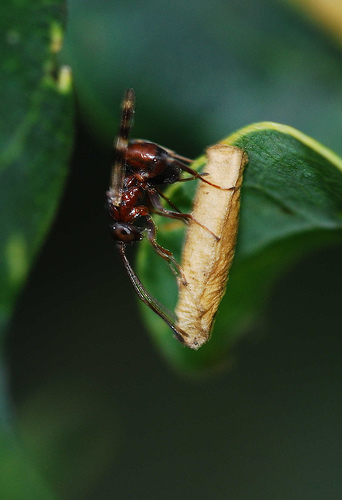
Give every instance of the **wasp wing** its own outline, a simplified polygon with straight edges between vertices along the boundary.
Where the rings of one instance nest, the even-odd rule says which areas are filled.
[[[111,201],[114,206],[119,206],[121,202],[123,189],[126,170],[125,163],[119,161],[115,161],[112,170],[111,174],[110,197]]]

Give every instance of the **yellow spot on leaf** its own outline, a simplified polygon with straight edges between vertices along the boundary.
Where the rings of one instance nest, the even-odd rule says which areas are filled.
[[[71,69],[69,66],[65,65],[60,68],[58,76],[58,90],[62,93],[64,94],[69,92],[71,88],[72,82],[72,76]]]
[[[8,267],[9,278],[11,285],[17,285],[24,278],[27,273],[28,269],[28,263],[26,243],[22,235],[18,234],[13,234],[9,239],[7,245],[6,251],[6,255]]]

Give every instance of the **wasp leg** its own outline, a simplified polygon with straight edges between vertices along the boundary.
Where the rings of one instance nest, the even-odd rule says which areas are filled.
[[[176,159],[182,162],[191,163],[193,163],[194,160],[190,159],[186,157],[184,157],[174,152],[169,150],[171,155]]]
[[[182,178],[177,182],[183,182],[192,181],[198,178],[196,176],[192,176],[190,177]],[[210,173],[204,172],[200,174],[201,178],[207,175],[210,175],[208,174]]]
[[[167,198],[163,192],[158,189],[159,188],[154,187],[153,190],[162,198],[173,208],[179,213],[182,213],[180,209],[168,198]],[[163,208],[161,204],[159,199],[159,205]],[[184,179],[187,180],[189,179]],[[152,205],[152,200],[151,203]]]
[[[179,212],[175,212],[164,208],[160,201],[159,193],[152,189],[148,191],[151,204],[153,208],[154,213],[170,218],[181,220],[188,224],[190,220],[209,232],[219,242],[219,238],[206,226],[193,217],[192,214],[190,214]]]
[[[177,161],[177,166],[182,170],[188,173],[194,178],[199,179],[207,184],[211,186],[219,189],[225,191],[236,190],[235,186],[230,187],[228,188],[224,188],[209,181],[203,177],[207,174],[205,173],[201,174],[190,168],[190,167],[179,161],[178,163]]]
[[[147,236],[149,240],[157,254],[161,256],[165,260],[168,262],[173,272],[177,274],[174,268],[175,267],[180,275],[183,285],[185,286],[187,285],[187,281],[185,277],[184,273],[181,267],[178,263],[173,256],[172,252],[165,248],[160,245],[156,240],[156,234],[157,230],[156,225],[153,220],[151,216],[146,216],[147,226]]]

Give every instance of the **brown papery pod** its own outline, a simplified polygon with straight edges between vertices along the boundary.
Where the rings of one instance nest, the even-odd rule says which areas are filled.
[[[239,148],[223,144],[219,144],[208,148],[207,153],[208,160],[205,171],[205,179],[225,189],[219,189],[201,181],[196,195],[194,204],[193,217],[208,229],[202,227],[194,221],[190,222],[183,251],[181,265],[187,282],[186,286],[179,280],[179,289],[178,302],[175,311],[178,319],[176,327],[188,334],[184,339],[184,344],[193,349],[197,349],[209,339],[215,315],[226,289],[228,274],[234,256],[238,226],[240,202],[240,190],[244,166],[248,160],[247,155]],[[224,190],[231,187],[235,188],[230,190]]]

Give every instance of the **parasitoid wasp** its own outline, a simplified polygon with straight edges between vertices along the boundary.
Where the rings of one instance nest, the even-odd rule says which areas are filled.
[[[135,110],[135,90],[128,88],[122,106],[120,125],[113,152],[113,163],[109,188],[107,192],[107,201],[109,213],[114,222],[110,227],[112,235],[115,241],[124,266],[132,284],[139,298],[168,324],[173,331],[177,339],[184,343],[184,338],[188,337],[187,333],[179,329],[165,311],[147,291],[134,271],[126,255],[126,245],[139,241],[146,236],[157,254],[168,262],[173,270],[179,273],[181,281],[186,285],[186,278],[180,266],[169,250],[161,246],[156,239],[157,227],[150,213],[158,214],[169,218],[182,220],[186,223],[192,221],[211,232],[190,214],[180,212],[177,208],[163,193],[162,189],[171,184],[184,180],[198,179],[212,186],[223,189],[207,180],[200,174],[188,166],[193,161],[181,156],[170,150],[149,141],[137,139],[129,141],[129,135],[132,127]],[[175,210],[166,209],[161,202],[162,198]],[[181,179],[182,172],[189,173],[189,177]],[[143,227],[137,226],[138,219],[142,221]],[[218,238],[212,232],[213,238]]]

